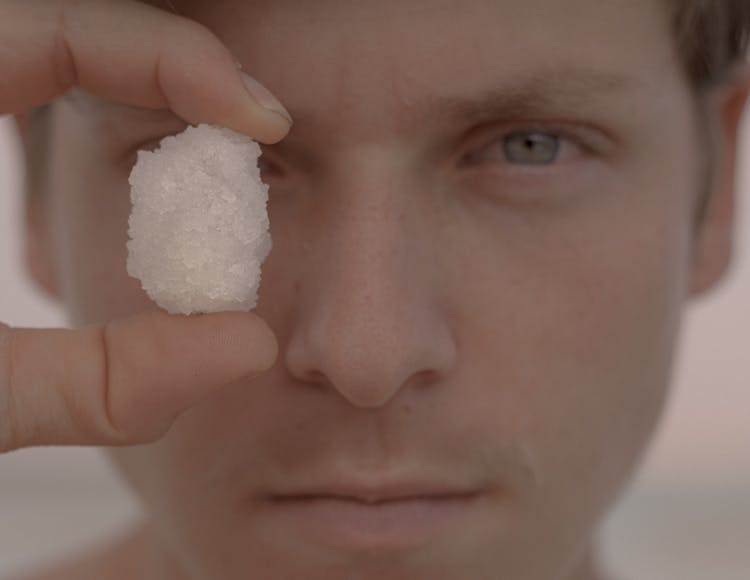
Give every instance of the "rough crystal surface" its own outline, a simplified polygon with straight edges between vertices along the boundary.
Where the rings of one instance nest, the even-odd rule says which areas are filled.
[[[259,145],[250,138],[227,129],[201,124],[178,135],[165,138],[156,151],[140,151],[130,177],[132,210],[129,218],[127,272],[139,280],[148,296],[168,312],[184,314],[253,309],[256,305],[262,265],[271,248],[267,208],[268,186],[261,181],[258,159],[261,153]]]

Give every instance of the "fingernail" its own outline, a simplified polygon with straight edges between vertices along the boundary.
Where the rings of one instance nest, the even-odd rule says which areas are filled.
[[[240,76],[249,94],[263,107],[281,115],[291,124],[293,121],[290,114],[282,104],[275,98],[271,92],[256,80],[243,72],[240,72]]]

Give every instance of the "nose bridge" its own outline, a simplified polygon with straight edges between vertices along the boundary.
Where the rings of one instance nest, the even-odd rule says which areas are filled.
[[[419,244],[414,234],[418,219],[415,213],[414,195],[394,162],[369,149],[340,162],[347,170],[333,177],[325,188],[330,200],[325,224],[326,232],[321,248],[326,254],[325,279],[338,312],[348,311],[360,318],[385,308],[389,310],[405,306],[409,301],[408,292],[420,278],[423,283],[426,273],[420,271]]]
[[[317,262],[323,266],[312,271],[315,279],[306,281],[305,308],[293,334],[287,355],[287,365],[296,377],[306,381],[326,382],[356,406],[378,406],[388,401],[415,375],[445,370],[453,355],[448,331],[435,308],[431,287],[429,270],[420,258],[419,219],[416,205],[405,181],[395,177],[399,173],[370,159],[370,163],[347,164],[348,171],[326,185],[327,206],[316,250],[326,254]]]
[[[358,178],[346,180],[335,189],[342,193],[332,205],[329,227],[331,244],[327,250],[331,259],[329,276],[340,281],[335,290],[344,294],[338,298],[347,301],[365,300],[369,301],[390,300],[392,294],[400,293],[398,287],[406,282],[407,263],[411,261],[415,252],[414,241],[406,235],[409,219],[409,209],[403,198],[395,191],[398,187],[393,177],[381,178],[360,173]]]

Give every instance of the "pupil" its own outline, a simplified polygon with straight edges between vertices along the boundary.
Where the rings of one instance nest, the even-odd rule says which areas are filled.
[[[553,135],[541,133],[523,133],[508,136],[505,145],[505,153],[509,160],[519,163],[538,164],[551,164],[555,159],[559,150],[559,139]]]

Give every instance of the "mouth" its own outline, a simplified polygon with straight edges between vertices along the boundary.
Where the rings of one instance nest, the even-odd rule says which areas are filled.
[[[324,498],[355,502],[370,505],[375,505],[401,501],[416,500],[442,500],[465,498],[478,494],[477,490],[455,486],[436,485],[428,483],[410,482],[371,485],[351,484],[323,484],[304,487],[294,491],[271,494],[270,498],[275,501],[304,501]]]
[[[301,535],[304,541],[340,549],[374,551],[383,550],[414,549],[450,529],[454,534],[457,528],[469,521],[481,495],[480,490],[415,483],[399,483],[380,485],[339,484],[314,486],[294,491],[269,495],[266,504],[269,516],[288,533]]]

